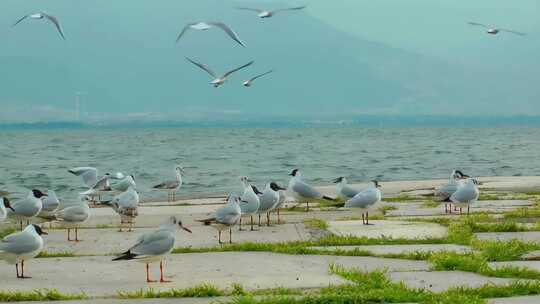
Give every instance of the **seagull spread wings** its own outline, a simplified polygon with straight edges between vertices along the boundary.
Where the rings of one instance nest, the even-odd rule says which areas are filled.
[[[253,61],[250,62],[242,66],[232,70],[224,74],[223,78],[225,78],[232,74],[233,73],[249,66],[255,62]]]
[[[193,64],[197,66],[205,71],[213,77],[216,78],[218,78],[214,72],[207,66],[203,64],[199,63],[196,62],[187,57],[186,58],[187,60]]]
[[[273,72],[273,70],[269,70],[271,71],[268,71],[264,73],[260,74],[256,76],[255,76],[248,81],[251,82],[257,79]]]

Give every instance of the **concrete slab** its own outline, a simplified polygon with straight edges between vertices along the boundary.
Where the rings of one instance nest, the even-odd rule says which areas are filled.
[[[389,274],[392,281],[397,282],[404,282],[409,288],[417,288],[430,290],[436,292],[442,292],[454,287],[466,286],[472,288],[477,288],[487,284],[501,285],[508,284],[515,281],[511,279],[495,278],[482,276],[474,273],[455,271],[442,271],[422,272],[392,272]]]
[[[105,255],[121,252],[132,246],[140,235],[156,229],[154,228],[137,228],[131,232],[120,232],[116,229],[79,229],[79,237],[84,241],[78,242],[67,242],[67,232],[64,230],[48,230],[49,235],[44,236],[45,244],[44,250],[51,253],[66,252],[74,253],[78,255]],[[249,242],[262,243],[274,243],[292,241],[307,240],[310,236],[303,224],[286,224],[282,225],[267,227],[256,227],[257,231],[238,231],[238,226],[233,228],[233,243]],[[198,224],[190,227],[194,234],[189,234],[182,231],[178,230],[175,247],[212,247],[218,245],[217,231],[212,227]],[[221,235],[228,241],[228,232]]]
[[[502,267],[506,266],[521,267],[525,267],[538,271],[540,271],[540,261],[506,261],[504,262],[492,262],[487,264],[492,267]]]
[[[514,239],[529,242],[535,242],[540,243],[540,231],[531,231],[529,232],[516,232],[482,233],[475,233],[476,237],[481,240],[493,240],[508,241]]]
[[[350,235],[359,237],[378,238],[399,238],[414,239],[437,238],[442,238],[447,235],[447,231],[446,227],[433,223],[412,222],[400,221],[376,220],[378,221],[370,221],[370,225],[362,225],[361,221],[335,221],[329,222],[329,228],[328,230],[337,235],[345,236]]]
[[[540,262],[540,250],[536,250],[538,251],[534,251],[524,254],[521,258],[521,259],[526,260],[539,260]]]
[[[16,291],[29,291],[39,288],[54,288],[62,292],[77,293],[83,292],[92,297],[114,296],[119,291],[131,291],[151,287],[157,290],[166,290],[172,288],[188,288],[204,283],[212,284],[220,288],[228,288],[234,283],[239,283],[248,289],[263,289],[279,287],[298,288],[318,288],[347,282],[340,277],[328,273],[328,265],[332,263],[372,271],[376,269],[388,269],[392,271],[420,271],[429,269],[430,265],[426,262],[366,257],[342,257],[311,255],[304,256],[286,255],[260,252],[256,253],[240,252],[236,253],[207,253],[170,255],[166,262],[166,276],[174,282],[162,284],[146,284],[144,264],[134,261],[122,261],[112,262],[110,257],[88,257],[35,259],[28,262],[25,269],[27,274],[33,276],[33,279],[22,281],[16,278],[13,265],[0,264],[0,285],[2,289]],[[154,264],[151,270],[154,279],[159,275],[158,266]]]
[[[524,296],[522,297],[502,298],[495,299],[491,299],[487,302],[490,304],[527,304],[540,303],[540,296]]]
[[[90,299],[86,300],[66,301],[54,301],[53,304],[201,304],[222,303],[226,303],[234,299],[231,297],[214,297],[212,298],[170,298],[142,299],[132,299],[126,300],[110,298],[104,299]],[[17,304],[35,304],[39,302],[17,302]]]
[[[391,217],[420,216],[425,216],[446,215],[444,209],[444,203],[441,203],[439,206],[435,207],[426,208],[422,202],[409,202],[403,203],[394,203],[393,206],[397,206],[399,209],[387,211],[386,216]],[[481,213],[485,212],[494,213],[501,213],[534,205],[532,202],[524,200],[492,200],[490,201],[479,201],[472,205],[470,211],[472,213]]]
[[[331,251],[336,250],[354,251],[355,250],[367,251],[371,253],[376,255],[397,254],[403,254],[419,252],[425,253],[432,252],[440,252],[447,251],[461,253],[465,253],[473,251],[470,247],[452,244],[416,244],[414,245],[380,245],[358,246],[339,246],[317,247],[313,247],[314,249]]]

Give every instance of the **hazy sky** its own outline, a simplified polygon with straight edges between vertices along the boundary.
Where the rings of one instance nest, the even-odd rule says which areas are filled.
[[[102,0],[84,1],[58,0],[4,0],[0,5],[0,34],[3,44],[0,53],[2,89],[0,93],[0,122],[74,119],[75,92],[83,92],[83,116],[96,120],[123,119],[176,119],[227,118],[250,119],[256,116],[301,116],[305,117],[344,116],[367,114],[430,114],[491,115],[525,114],[540,115],[540,89],[537,84],[540,77],[540,43],[539,8],[536,0],[505,1],[499,0],[452,1],[448,0],[336,0],[275,1],[169,0]],[[200,20],[221,20],[231,25],[248,45],[242,49],[217,30],[188,33],[178,45],[173,42],[184,23]],[[209,85],[210,77],[185,61],[185,55],[207,64],[219,73],[252,60],[256,61],[255,65],[233,76],[223,87],[216,89]],[[307,3],[306,11],[285,13],[266,20],[259,19],[252,13],[233,9],[237,5],[274,8]],[[39,20],[28,20],[11,29],[11,24],[25,14],[42,10],[56,15],[63,24],[68,41],[62,41],[51,25]],[[526,38],[503,33],[493,36],[483,34],[482,29],[468,26],[466,21],[476,21],[527,32]],[[276,69],[275,73],[257,82],[249,90],[241,86],[242,81],[268,69]]]

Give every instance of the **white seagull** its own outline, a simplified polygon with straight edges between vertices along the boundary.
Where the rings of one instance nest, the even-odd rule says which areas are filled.
[[[7,213],[7,209],[9,209],[14,212],[15,211],[11,205],[9,199],[4,197],[5,198],[0,198],[0,223],[6,220],[8,214]]]
[[[524,36],[526,35],[525,33],[507,29],[492,27],[484,24],[473,22],[468,22],[468,24],[474,26],[478,26],[483,27],[487,29],[486,32],[487,34],[496,35],[501,32],[506,32],[515,34],[520,36]]]
[[[17,277],[23,279],[32,278],[24,275],[24,262],[37,256],[43,248],[44,242],[41,235],[47,234],[37,225],[28,225],[23,231],[11,234],[3,238],[0,242],[0,259],[4,260],[9,264],[15,264]],[[19,274],[19,264],[21,264],[21,271]]]
[[[137,241],[136,244],[116,258],[112,261],[125,260],[140,260],[146,264],[146,279],[148,283],[156,282],[150,279],[149,270],[149,263],[153,262],[160,261],[160,283],[170,282],[164,279],[164,273],[163,260],[165,256],[171,253],[174,247],[176,236],[175,232],[177,227],[178,227],[192,234],[191,230],[183,226],[181,221],[172,215],[167,221],[167,222],[161,225],[158,230],[140,236]]]
[[[280,187],[275,181],[270,183],[266,184],[265,188],[260,196],[259,195],[260,204],[259,208],[257,212],[259,217],[259,226],[261,226],[261,214],[266,213],[267,221],[267,226],[270,226],[270,211],[272,211],[274,207],[278,205],[280,199],[280,195],[279,191],[287,189]]]
[[[345,199],[349,199],[353,197],[361,191],[358,189],[356,189],[349,185],[347,179],[344,177],[339,177],[333,181],[335,182],[333,183],[337,184],[337,191],[338,197],[344,198]]]
[[[373,180],[373,185],[357,194],[352,198],[345,202],[344,207],[347,208],[351,208],[360,209],[362,213],[362,220],[364,225],[369,225],[369,219],[368,221],[369,214],[368,209],[377,203],[381,201],[382,195],[378,181]]]
[[[295,169],[288,175],[292,176],[289,182],[288,191],[298,200],[302,200],[302,199],[306,200],[306,211],[309,211],[309,200],[318,199],[323,199],[327,200],[334,201],[334,199],[330,197],[326,196],[322,194],[313,187],[309,185],[302,180],[301,173],[299,169]]]
[[[257,190],[257,193],[255,192],[256,188],[250,185],[248,177],[241,177],[240,180],[243,187],[243,193],[240,198],[241,199],[240,203],[240,207],[242,212],[242,216],[250,216],[251,222],[251,231],[254,231],[253,215],[255,215],[259,209],[260,203],[258,193],[262,194]],[[242,222],[242,218],[241,217],[239,226],[239,230],[242,230],[241,226]]]
[[[178,36],[176,42],[178,42],[188,30],[192,29],[195,30],[204,31],[215,27],[219,28],[224,31],[227,35],[239,44],[245,48],[245,45],[235,31],[230,27],[224,23],[220,22],[193,22],[186,25]]]
[[[13,218],[20,222],[21,231],[23,227],[23,221],[25,220],[29,223],[30,219],[38,215],[41,211],[43,206],[42,199],[46,195],[39,190],[35,189],[30,191],[26,198],[16,201],[12,205],[12,209],[8,211],[8,217]]]
[[[62,38],[63,39],[65,40],[65,36],[61,25],[58,19],[54,16],[48,14],[44,12],[40,12],[36,13],[30,14],[24,16],[15,23],[14,23],[12,27],[14,27],[24,20],[28,18],[33,19],[46,19],[55,25],[55,26]]]
[[[117,182],[111,184],[110,186],[113,191],[119,192],[123,192],[127,191],[130,187],[136,188],[136,185],[135,180],[133,175],[127,175],[122,178],[117,180]]]
[[[460,208],[460,215],[462,212],[462,208],[466,206],[467,208],[467,216],[470,212],[470,205],[475,202],[476,202],[479,196],[479,190],[477,186],[478,183],[476,179],[470,178],[466,180],[461,182],[460,182],[456,191],[451,195],[450,199],[456,206]]]
[[[273,70],[271,70],[264,73],[258,75],[248,80],[243,82],[243,86],[247,87],[251,87],[253,82],[253,81],[257,79],[273,72]]]
[[[90,209],[86,201],[81,196],[81,199],[78,203],[70,205],[67,207],[59,211],[55,214],[56,219],[62,222],[63,226],[67,228],[67,240],[77,242],[81,241],[78,237],[78,227],[89,219],[91,214]],[[75,229],[75,239],[71,239],[71,229]]]
[[[166,181],[152,187],[153,189],[162,190],[167,190],[168,192],[168,202],[172,202],[176,200],[176,193],[181,187],[183,183],[182,176],[184,174],[184,170],[182,166],[178,165],[175,168],[176,178],[177,179],[173,180]]]
[[[450,176],[448,183],[444,185],[436,191],[435,195],[441,202],[445,202],[445,213],[452,213],[452,209],[450,197],[456,191],[461,180],[468,178],[470,177],[464,174],[461,170],[453,170]]]
[[[307,7],[305,6],[300,6],[298,7],[294,7],[286,8],[271,10],[254,8],[244,7],[237,7],[237,9],[241,10],[245,10],[257,12],[258,13],[258,17],[263,18],[269,18],[275,15],[276,13],[281,12],[288,11],[301,10]]]
[[[240,199],[237,195],[232,194],[228,196],[226,205],[216,210],[214,217],[209,218],[197,221],[204,223],[204,225],[210,225],[214,227],[218,230],[218,243],[222,245],[221,235],[223,230],[229,229],[229,243],[233,244],[232,243],[232,227],[238,223],[241,217],[241,209],[239,205]]]
[[[210,82],[210,84],[211,84],[216,88],[224,84],[228,78],[231,74],[249,66],[255,62],[253,61],[252,61],[244,65],[227,72],[222,76],[218,78],[217,74],[212,71],[208,66],[194,61],[187,57],[186,58],[187,60],[198,67],[205,71],[209,74],[215,79]]]
[[[42,208],[40,212],[37,216],[39,218],[44,222],[49,222],[55,220],[55,213],[58,209],[60,205],[60,201],[56,194],[54,190],[48,190],[47,192],[47,196],[42,199]]]
[[[121,219],[120,224],[119,232],[122,232],[122,228],[125,223],[129,226],[128,231],[132,231],[134,224],[135,219],[138,215],[138,207],[140,200],[139,196],[137,192],[133,187],[129,187],[128,190],[114,197],[112,201],[105,203],[112,207],[115,212],[119,214]]]

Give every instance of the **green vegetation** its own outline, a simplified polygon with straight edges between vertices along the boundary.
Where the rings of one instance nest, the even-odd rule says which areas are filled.
[[[311,219],[306,219],[304,220],[304,224],[309,227],[314,229],[327,230],[328,228],[328,223],[325,221],[320,219],[314,218],[309,218]]]
[[[393,210],[397,210],[398,208],[398,207],[390,205],[384,205],[380,207],[379,206],[379,211],[381,212],[383,216],[386,215],[387,212]]]
[[[52,258],[69,257],[73,257],[77,256],[73,253],[71,252],[64,252],[52,253],[45,251],[41,251],[39,255],[35,258]]]
[[[513,240],[505,242],[501,241],[495,241],[473,240],[471,243],[472,248],[477,251],[481,252],[484,258],[488,261],[507,261],[516,260],[520,257],[528,252],[536,250],[540,250],[540,244],[536,243],[525,242],[518,240]]]
[[[3,239],[4,237],[17,231],[18,230],[14,227],[10,227],[8,228],[7,228],[0,230],[0,239]]]
[[[87,299],[87,296],[84,294],[63,294],[56,290],[52,289],[38,289],[40,290],[29,291],[31,292],[9,291],[0,291],[0,302],[10,302],[33,301],[57,301],[78,300]]]
[[[383,201],[386,202],[418,202],[424,200],[426,200],[426,198],[422,197],[412,196],[404,195],[400,195],[402,196],[395,197],[391,197],[383,198]]]
[[[174,298],[197,297],[215,297],[228,295],[229,293],[223,291],[212,285],[208,284],[203,284],[191,288],[179,289],[171,289],[164,291],[157,291],[151,288],[149,289],[141,289],[136,291],[130,292],[124,292],[122,291],[118,292],[118,297],[122,299],[131,299],[154,298]]]

